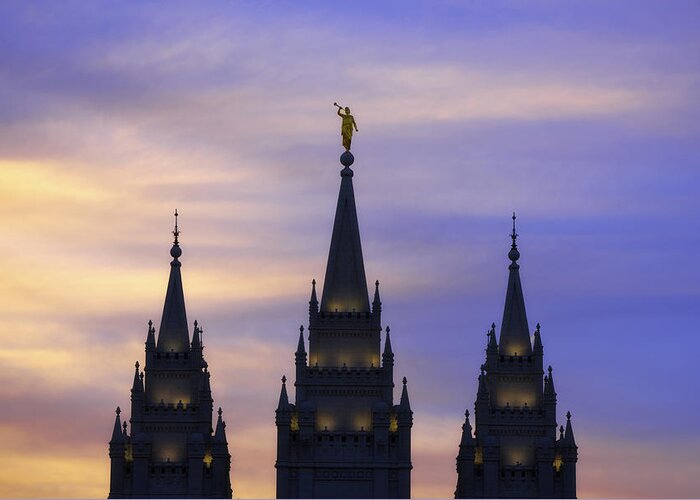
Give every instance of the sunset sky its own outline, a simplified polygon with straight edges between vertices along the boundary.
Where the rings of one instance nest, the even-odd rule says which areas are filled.
[[[570,409],[579,450],[578,497],[697,497],[700,493],[700,399],[698,395],[700,284],[700,3],[695,1],[359,2],[4,2],[0,4],[0,319],[4,331],[0,351],[0,497],[106,497],[109,484],[108,446],[117,405],[128,409],[134,361],[143,359],[148,320],[160,321],[169,269],[173,209],[179,210],[187,319],[202,324],[215,404],[224,409],[232,461],[232,484],[235,498],[274,497],[275,410],[282,374],[292,374],[299,325],[307,323],[311,279],[322,284],[339,184],[340,122],[332,102],[350,106],[360,129],[353,139],[355,192],[368,282],[381,281],[384,323],[391,327],[397,377],[408,376],[413,412],[413,497],[453,497],[456,479],[455,462],[465,408],[472,410],[489,325],[501,319],[506,286],[511,212],[517,210],[521,272],[531,330],[540,321],[546,362],[555,368],[559,420]]]

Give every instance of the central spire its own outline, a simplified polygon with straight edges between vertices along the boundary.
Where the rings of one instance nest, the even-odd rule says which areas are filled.
[[[499,341],[500,353],[506,355],[531,355],[532,350],[521,282],[519,274],[519,266],[518,262],[520,255],[516,241],[518,236],[515,225],[516,215],[513,211],[513,227],[511,236],[512,242],[508,257],[511,261],[509,268],[509,278]]]
[[[353,162],[341,159],[345,167],[341,172],[341,182],[327,266],[321,303],[321,312],[370,312],[366,278],[363,260],[357,215],[352,180],[353,172],[349,165]]]
[[[170,253],[172,257],[170,274],[157,343],[157,350],[161,352],[184,352],[189,350],[189,338],[182,281],[180,269],[181,265],[179,258],[183,253],[179,245],[179,237],[180,233],[177,222],[178,214],[176,209],[175,214],[175,226],[173,231],[174,239]]]

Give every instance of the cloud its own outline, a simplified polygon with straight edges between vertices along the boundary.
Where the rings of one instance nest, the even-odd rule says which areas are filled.
[[[24,11],[0,17],[8,43],[2,45],[0,133],[0,305],[5,333],[0,357],[1,395],[8,408],[0,421],[0,496],[104,497],[107,487],[107,441],[116,404],[127,408],[134,360],[142,358],[147,319],[159,320],[167,280],[173,208],[181,210],[183,276],[189,316],[203,323],[215,401],[223,407],[233,458],[233,493],[247,498],[274,495],[274,413],[282,374],[292,374],[298,324],[305,321],[310,279],[322,281],[338,186],[338,120],[330,103],[338,99],[352,107],[359,124],[354,181],[369,281],[381,279],[385,323],[392,327],[397,373],[408,375],[414,412],[414,497],[451,497],[455,481],[454,464],[464,408],[472,406],[486,327],[502,313],[511,210],[518,210],[523,274],[530,316],[542,320],[548,358],[557,368],[561,402],[575,409],[580,450],[580,496],[688,496],[699,489],[693,477],[695,433],[687,428],[687,442],[680,443],[649,417],[673,408],[680,422],[692,422],[692,377],[697,273],[691,264],[698,239],[686,214],[697,212],[696,66],[694,45],[650,22],[650,32],[599,34],[589,16],[557,29],[547,27],[527,8],[529,21],[500,19],[448,3],[416,25],[408,13],[424,12],[414,5],[376,9],[368,20],[362,4],[304,13],[287,6],[224,6],[192,10],[184,6],[151,4],[106,10],[85,5]],[[634,384],[624,404],[615,402],[610,388]],[[671,325],[675,340],[659,344],[658,335]],[[608,21],[640,15],[625,8]],[[672,367],[653,369],[660,359],[676,359]],[[590,374],[590,359],[598,359],[599,370]]]

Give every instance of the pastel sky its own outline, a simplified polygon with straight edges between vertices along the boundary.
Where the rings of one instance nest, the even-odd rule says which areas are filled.
[[[0,314],[4,332],[0,352],[0,497],[106,497],[108,488],[108,443],[116,405],[127,408],[134,361],[142,360],[148,319],[159,322],[168,275],[173,209],[179,210],[188,319],[202,324],[215,401],[225,410],[236,498],[274,497],[275,410],[282,373],[291,374],[299,324],[306,323],[311,278],[323,279],[339,181],[340,127],[332,102],[350,106],[360,129],[353,141],[356,198],[368,281],[381,280],[384,322],[391,327],[397,376],[407,375],[414,414],[413,497],[452,497],[456,481],[455,460],[465,408],[472,409],[488,325],[501,320],[507,273],[511,211],[517,210],[521,271],[530,325],[541,322],[546,362],[555,368],[560,418],[571,409],[579,450],[579,497],[697,497],[700,492],[699,310],[700,182],[700,3],[692,1],[356,2],[3,2],[0,7]]]

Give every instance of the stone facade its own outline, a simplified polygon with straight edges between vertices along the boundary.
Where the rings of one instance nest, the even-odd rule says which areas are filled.
[[[481,368],[475,405],[475,432],[473,437],[467,410],[457,461],[458,481],[455,498],[575,498],[577,451],[569,412],[565,429],[561,425],[557,439],[556,406],[557,401],[551,365],[546,376],[543,369],[543,347],[538,323],[531,342],[520,278],[514,216],[508,287],[500,335],[497,342],[494,323],[488,333],[485,364]]]
[[[130,434],[126,420],[122,426],[118,407],[109,448],[111,466],[109,498],[231,498],[230,473],[230,458],[221,408],[219,408],[216,430],[212,429],[213,401],[210,386],[208,366],[204,358],[201,331],[195,320],[191,341],[188,330],[179,261],[182,252],[178,242],[179,231],[176,223],[170,275],[159,333],[156,340],[155,329],[149,320],[144,370],[140,371],[137,361],[131,392]]]
[[[378,281],[375,285],[374,301],[370,305],[361,248],[352,181],[353,173],[348,162],[341,172],[341,183],[321,303],[317,299],[314,280],[309,304],[308,355],[305,347],[304,328],[300,328],[296,356],[295,404],[290,404],[284,376],[276,415],[277,435],[277,498],[410,498],[412,413],[405,378],[399,404],[393,404],[394,356],[388,327],[386,331],[383,353],[381,349],[381,306]]]

